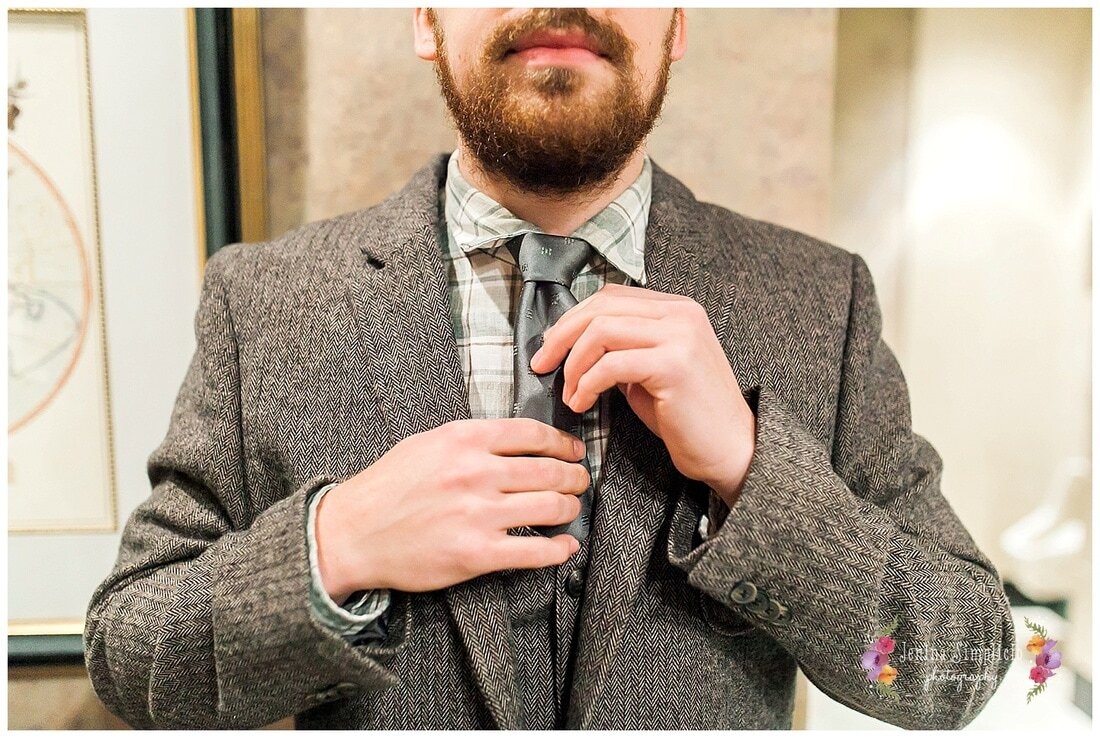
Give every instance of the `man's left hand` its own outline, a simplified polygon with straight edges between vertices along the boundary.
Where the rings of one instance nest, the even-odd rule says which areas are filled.
[[[563,400],[573,411],[583,413],[593,406],[602,392],[617,385],[635,414],[665,443],[675,467],[686,477],[707,483],[731,508],[740,493],[755,447],[755,419],[703,307],[688,297],[611,283],[569,310],[544,335],[544,344],[531,360],[531,370],[541,374],[554,370],[565,358]]]

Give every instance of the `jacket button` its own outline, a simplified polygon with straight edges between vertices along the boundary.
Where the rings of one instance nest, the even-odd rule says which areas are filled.
[[[746,605],[746,609],[755,614],[761,615],[767,611],[769,605],[770,599],[765,593],[758,590],[757,595],[754,600]]]
[[[578,598],[583,592],[585,579],[584,574],[578,567],[568,573],[565,584],[566,591],[571,597]]]
[[[737,583],[730,592],[730,597],[735,604],[744,605],[754,601],[758,593],[757,587],[750,581],[745,580]]]
[[[769,622],[774,622],[780,612],[781,605],[773,599],[768,599],[766,610],[760,613],[760,617]]]
[[[789,625],[791,618],[790,610],[786,605],[779,604],[779,614],[772,620],[772,624],[783,627]]]

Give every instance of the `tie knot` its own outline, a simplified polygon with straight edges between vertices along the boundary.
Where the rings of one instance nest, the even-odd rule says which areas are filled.
[[[587,262],[591,246],[582,239],[539,233],[528,233],[510,242],[509,247],[520,269],[524,282],[552,282],[560,284],[569,289],[572,282]]]

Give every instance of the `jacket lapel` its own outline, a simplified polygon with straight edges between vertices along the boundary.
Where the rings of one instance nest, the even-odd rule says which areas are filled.
[[[685,481],[674,467],[663,443],[637,418],[620,392],[612,391],[611,424],[603,483],[596,496],[586,590],[579,620],[575,673],[569,703],[569,727],[588,729],[598,715],[604,689],[621,649],[623,635],[644,582],[645,574],[672,492]],[[709,256],[714,245],[728,239],[707,229],[708,215],[681,183],[654,164],[652,201],[646,233],[645,256],[648,289],[688,296],[704,306],[719,336],[730,318],[731,296],[726,281],[709,270]]]
[[[439,206],[439,192],[445,176],[446,154],[418,172],[402,190],[370,212],[356,237],[361,253],[354,254],[346,289],[365,352],[368,375],[366,379],[376,401],[380,418],[388,429],[390,445],[453,420],[470,417],[468,398],[450,317],[450,300],[439,238],[446,238]],[[444,596],[465,647],[469,665],[498,728],[518,728],[519,704],[514,658],[509,640],[509,613],[499,577],[485,576],[445,589]]]

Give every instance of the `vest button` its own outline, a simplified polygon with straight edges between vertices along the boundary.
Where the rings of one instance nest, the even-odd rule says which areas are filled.
[[[578,568],[574,568],[567,576],[565,584],[565,589],[568,594],[577,599],[583,593],[585,579],[583,571]]]

